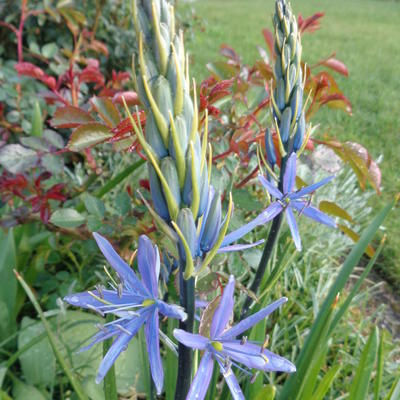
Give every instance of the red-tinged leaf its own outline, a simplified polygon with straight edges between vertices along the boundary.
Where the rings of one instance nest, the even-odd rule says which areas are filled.
[[[305,19],[304,20],[301,14],[299,14],[298,19],[298,28],[301,34],[307,31],[311,33],[320,28],[319,18],[320,19],[326,14],[322,12],[318,13],[317,13],[312,16]]]
[[[87,66],[89,67],[84,68],[80,74],[79,75],[79,82],[82,83],[95,83],[97,87],[100,87],[104,85],[105,79],[104,77],[97,67],[91,66]]]
[[[112,133],[114,134],[112,141],[118,140],[122,138],[127,134],[129,133],[133,133],[133,127],[130,121],[130,118],[124,118],[116,127],[112,129]],[[144,111],[140,109],[139,114],[140,123],[142,127],[143,128],[144,128],[146,121],[146,116]],[[135,113],[131,115],[134,119],[135,123],[138,123],[137,118],[137,114]]]
[[[358,234],[351,229],[345,226],[346,225],[340,225],[339,223],[338,227],[341,231],[356,243],[359,241],[360,237]],[[368,245],[365,252],[371,259],[374,256],[375,252],[374,248],[370,245]]]
[[[227,58],[236,64],[240,63],[240,56],[236,53],[234,49],[226,44],[222,44],[220,48],[220,54]]]
[[[62,107],[57,109],[53,117],[50,121],[50,123],[53,127],[62,128],[73,128],[78,126],[84,124],[91,122],[94,122],[94,120],[89,113],[79,108],[71,106]]]
[[[89,48],[98,53],[103,53],[107,58],[109,54],[108,49],[105,43],[102,42],[95,39],[94,39],[90,41]]]
[[[41,81],[45,84],[51,89],[54,90],[56,86],[56,82],[55,78],[48,75],[40,68],[31,63],[27,62],[23,62],[15,64],[15,70],[21,75],[28,76],[36,79]]]
[[[123,71],[116,72],[114,69],[112,72],[112,80],[114,84],[120,84],[127,80],[129,80],[131,75],[130,74],[129,72]]]
[[[336,204],[336,203],[328,201],[321,201],[318,206],[321,211],[331,215],[339,217],[344,219],[352,223],[354,222],[353,218],[348,214],[346,210],[345,210]]]
[[[73,151],[80,151],[89,147],[105,141],[113,136],[113,135],[109,127],[100,123],[93,122],[80,126],[74,130],[70,137],[70,139],[67,147]]]
[[[112,128],[116,126],[120,123],[121,118],[119,112],[117,108],[109,98],[105,97],[94,97],[89,101],[97,112],[98,112],[100,116],[107,125]]]
[[[262,30],[262,33],[267,46],[268,46],[269,50],[271,56],[274,56],[275,52],[274,47],[274,36],[270,30],[266,28]]]
[[[335,94],[333,94],[320,97],[320,101],[321,105],[328,104],[329,107],[334,108],[341,109],[345,111],[349,114],[352,115],[352,106],[348,98],[342,94],[338,93]]]
[[[350,149],[357,154],[359,158],[363,161],[367,170],[366,177],[378,193],[380,193],[381,177],[381,171],[376,163],[371,157],[368,151],[365,147],[358,143],[352,142],[346,142],[344,145],[348,151]],[[364,167],[363,170],[365,172]]]
[[[132,91],[127,91],[123,92],[119,92],[114,95],[112,99],[113,103],[120,104],[121,106],[123,102],[122,98],[124,98],[128,106],[139,105],[140,101],[138,96],[136,92]]]
[[[348,68],[347,67],[344,63],[340,61],[335,58],[330,58],[326,60],[325,60],[320,63],[320,65],[324,65],[328,67],[345,76],[348,76],[349,74]]]

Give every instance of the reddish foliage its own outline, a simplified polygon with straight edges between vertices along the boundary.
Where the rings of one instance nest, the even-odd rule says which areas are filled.
[[[28,76],[39,80],[45,84],[51,89],[54,90],[56,87],[56,82],[55,78],[48,75],[40,68],[31,63],[27,62],[21,62],[14,65],[17,72],[21,75]]]
[[[298,15],[298,28],[300,33],[309,32],[311,33],[320,28],[320,23],[319,19],[323,17],[326,14],[322,12],[319,12],[305,19],[304,20],[301,14]]]
[[[111,141],[115,141],[124,138],[127,134],[131,134],[135,131],[131,123],[129,118],[125,118],[114,128],[110,131],[115,135],[111,138]],[[144,111],[140,109],[139,114],[139,120],[140,124],[144,129],[146,122],[146,115]],[[132,114],[135,123],[138,123],[138,118],[136,113]]]
[[[219,81],[214,77],[212,76],[202,82],[200,86],[200,112],[203,112],[207,109],[209,115],[217,116],[221,111],[216,107],[212,105],[222,98],[227,96],[231,94],[231,88],[233,83],[233,79],[228,79]]]
[[[41,174],[31,182],[29,182],[26,176],[22,174],[11,176],[4,172],[0,178],[0,190],[3,196],[2,201],[9,201],[14,196],[18,197],[27,202],[31,205],[33,214],[34,213],[40,212],[40,217],[43,223],[47,224],[49,220],[51,211],[49,200],[53,200],[61,202],[65,201],[67,198],[62,192],[65,186],[64,184],[59,183],[52,186],[47,190],[42,187],[42,182],[47,180],[52,176],[48,171]]]

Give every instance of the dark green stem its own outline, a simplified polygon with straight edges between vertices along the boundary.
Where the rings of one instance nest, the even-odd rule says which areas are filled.
[[[175,400],[185,400],[190,387],[192,374],[193,356],[193,350],[180,343],[178,345],[178,372],[176,389],[175,394]],[[180,304],[185,310],[188,316],[186,320],[179,323],[179,328],[189,333],[193,333],[194,323],[195,299],[194,294],[194,277],[187,280],[183,279],[184,266],[181,265],[180,272]]]
[[[273,219],[272,225],[263,252],[256,274],[252,283],[249,289],[256,294],[266,270],[267,265],[271,256],[276,242],[279,236],[279,233],[283,218],[283,213],[281,213]],[[242,309],[241,315],[241,319],[245,318],[249,312],[249,308],[252,302],[251,297],[247,296]]]
[[[258,290],[265,273],[267,266],[278,238],[283,218],[283,212],[282,212],[274,218],[272,222],[272,225],[267,238],[261,259],[260,260],[254,279],[249,289],[257,295]],[[278,187],[281,192],[283,192],[283,179],[286,165],[287,157],[282,158],[281,165]],[[247,296],[242,309],[241,314],[241,319],[242,319],[248,316],[249,310],[252,300],[250,296]],[[292,140],[289,144],[290,151],[292,147]]]

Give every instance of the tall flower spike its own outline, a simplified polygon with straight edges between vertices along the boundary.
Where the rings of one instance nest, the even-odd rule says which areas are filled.
[[[154,202],[158,204],[157,208],[164,211],[159,215],[168,222],[172,220],[176,222],[177,215],[166,215],[165,210],[172,210],[166,193],[168,185],[179,209],[190,208],[195,221],[202,215],[207,204],[208,188],[207,163],[201,149],[201,142],[198,130],[198,119],[197,100],[194,85],[194,99],[191,99],[189,89],[190,83],[185,79],[186,61],[181,33],[177,34],[175,28],[174,8],[165,0],[152,1],[146,0],[133,0],[134,23],[139,43],[138,47],[139,55],[139,72],[134,80],[141,102],[146,107],[147,120],[144,139],[156,156],[154,160],[158,165],[152,178],[151,192]]]
[[[140,99],[146,110],[147,120],[144,134],[140,131],[140,127],[133,124],[138,138],[149,160],[149,170],[150,190],[155,212],[175,230],[179,249],[179,255],[185,266],[185,279],[189,278],[196,272],[193,260],[204,260],[197,270],[203,269],[217,252],[240,250],[250,246],[232,246],[219,250],[227,224],[221,224],[221,196],[214,196],[214,189],[210,186],[206,152],[207,146],[207,122],[206,120],[202,139],[198,130],[198,115],[196,87],[193,81],[193,101],[190,96],[188,72],[188,61],[184,51],[182,32],[176,33],[175,28],[174,8],[165,0],[133,0],[133,17],[138,40],[139,63],[138,67],[139,71],[134,80]],[[230,211],[226,220],[229,222]]]
[[[296,152],[301,148],[304,140],[306,126],[303,105],[303,92],[304,88],[302,71],[301,66],[301,55],[302,49],[300,35],[298,31],[296,19],[287,0],[277,0],[275,13],[273,19],[273,23],[275,32],[275,55],[276,55],[274,67],[275,85],[271,98],[273,119],[279,145],[280,152],[282,157],[293,151]],[[269,163],[272,167],[276,162],[275,149],[273,144],[271,131],[267,129],[265,135],[265,144]]]
[[[260,182],[269,193],[272,196],[276,199],[269,207],[260,214],[253,220],[225,237],[223,244],[230,243],[241,237],[259,225],[263,225],[274,218],[281,212],[285,212],[286,218],[297,250],[301,251],[301,242],[299,233],[293,210],[297,211],[300,215],[304,215],[318,222],[331,227],[337,227],[334,220],[316,208],[310,205],[310,200],[305,197],[311,195],[314,191],[323,186],[332,180],[334,176],[328,177],[316,183],[296,191],[294,190],[296,175],[296,153],[292,153],[287,162],[285,172],[283,179],[283,193],[263,176],[259,175]]]
[[[187,400],[199,400],[204,399],[211,379],[215,360],[224,377],[234,400],[244,400],[244,396],[237,380],[232,370],[232,366],[238,366],[239,363],[250,369],[256,369],[264,371],[277,371],[291,373],[296,371],[295,367],[290,361],[267,350],[262,346],[248,341],[244,342],[235,338],[262,320],[288,300],[284,297],[229,328],[229,321],[233,313],[235,280],[231,275],[229,281],[225,288],[219,304],[212,319],[209,337],[190,333],[177,329],[173,330],[175,338],[186,346],[195,349],[204,351],[201,361],[187,396]]]
[[[158,279],[160,271],[160,260],[157,247],[153,246],[149,238],[143,235],[139,237],[138,256],[138,265],[142,280],[140,280],[133,271],[115,251],[109,242],[99,234],[94,233],[94,237],[103,254],[120,279],[121,284],[116,286],[115,281],[110,285],[110,289],[100,289],[93,291],[72,294],[65,297],[65,301],[72,305],[95,311],[102,315],[111,313],[118,317],[115,321],[105,324],[102,328],[92,339],[91,344],[82,350],[87,350],[95,344],[112,337],[115,338],[109,350],[101,362],[96,379],[97,384],[101,381],[121,353],[143,325],[145,326],[145,334],[152,377],[158,394],[162,393],[163,381],[164,377],[159,346],[159,313],[167,317],[184,320],[186,315],[182,308],[176,305],[168,304],[158,298]]]

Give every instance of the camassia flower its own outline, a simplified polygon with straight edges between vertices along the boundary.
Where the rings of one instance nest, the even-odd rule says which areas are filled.
[[[297,250],[301,251],[301,240],[297,224],[294,215],[293,210],[298,211],[299,215],[303,215],[325,225],[332,227],[336,227],[335,221],[331,218],[316,208],[310,205],[310,200],[306,196],[310,195],[316,190],[332,180],[334,176],[328,177],[312,185],[301,188],[300,190],[294,191],[296,175],[296,153],[292,153],[287,161],[283,181],[283,193],[260,174],[258,178],[265,188],[276,200],[269,205],[265,210],[254,219],[247,224],[226,236],[222,244],[223,247],[225,243],[231,243],[249,232],[257,226],[262,225],[273,219],[279,214],[284,211]]]
[[[264,371],[278,371],[290,373],[295,372],[296,368],[291,362],[267,350],[262,346],[244,340],[235,339],[240,335],[265,318],[282,304],[286,302],[287,298],[283,297],[233,326],[229,327],[229,322],[232,316],[234,304],[234,296],[235,281],[231,275],[229,281],[225,288],[211,322],[209,337],[186,332],[180,329],[174,329],[174,337],[185,346],[204,351],[201,361],[187,396],[187,400],[199,400],[204,399],[212,376],[215,360],[229,387],[234,400],[243,400],[244,396],[235,375],[232,370],[232,365],[247,373],[252,374],[238,365],[240,363],[251,369],[256,369]]]
[[[124,262],[105,238],[94,232],[94,237],[100,249],[105,257],[117,274],[122,283],[118,284],[112,279],[111,289],[103,289],[98,286],[97,290],[73,294],[67,296],[63,299],[72,305],[96,311],[102,315],[113,314],[118,318],[114,321],[105,324],[93,338],[91,344],[82,350],[86,350],[95,344],[112,337],[116,337],[109,350],[101,362],[96,379],[96,383],[100,382],[121,353],[143,325],[146,339],[152,377],[158,394],[162,391],[164,376],[159,345],[159,313],[167,317],[185,320],[186,315],[182,308],[176,305],[167,304],[158,298],[158,280],[160,269],[160,259],[157,247],[153,246],[149,238],[144,235],[140,236],[138,248],[138,266],[142,280],[140,280],[128,264]]]

